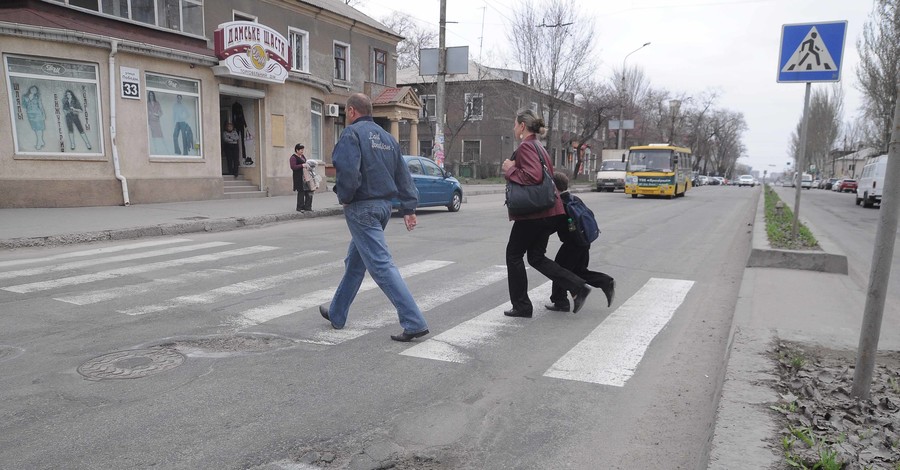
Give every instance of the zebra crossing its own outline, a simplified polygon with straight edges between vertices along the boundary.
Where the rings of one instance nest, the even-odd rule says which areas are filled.
[[[309,315],[311,310],[330,301],[335,288],[319,288],[311,279],[333,287],[342,274],[342,254],[319,250],[291,251],[283,248],[261,245],[238,247],[229,242],[195,243],[189,239],[175,238],[78,251],[43,257],[0,261],[0,290],[15,295],[31,294],[44,295],[60,303],[75,306],[95,306],[113,302],[120,306],[109,310],[114,315],[165,319],[167,315],[190,307],[202,309],[224,301],[232,301],[216,326],[236,333],[296,314]],[[692,288],[694,281],[652,278],[546,371],[544,377],[621,387],[632,377],[655,336],[667,325]],[[458,364],[470,362],[485,348],[495,347],[499,338],[512,337],[535,323],[502,315],[511,306],[508,301],[497,305],[486,305],[467,320],[405,348],[398,354],[408,357]],[[426,314],[482,288],[497,290],[497,298],[506,298],[506,266],[488,265],[462,276],[449,276],[439,289],[413,289],[419,307]],[[382,328],[396,324],[396,312],[390,304],[382,303],[379,307],[355,318],[342,330],[327,328],[306,332],[297,341],[332,347],[356,339]],[[425,260],[398,266],[404,278],[416,283],[417,276],[437,273],[456,264],[448,260]],[[529,291],[531,299],[547,299],[552,285],[546,281]],[[360,296],[378,287],[368,276],[359,289]],[[147,302],[146,297],[159,298],[159,292],[173,292],[167,300]],[[197,270],[171,275],[156,274],[174,268]],[[114,287],[99,287],[98,282],[116,279]],[[534,320],[549,313],[539,308],[534,311]],[[309,286],[299,290],[285,289],[296,284]],[[250,273],[265,273],[252,278],[240,278]],[[224,261],[229,264],[216,267],[206,266]],[[216,286],[202,291],[200,284]],[[271,295],[271,290],[279,290],[279,295]],[[289,269],[299,263],[305,267]]]

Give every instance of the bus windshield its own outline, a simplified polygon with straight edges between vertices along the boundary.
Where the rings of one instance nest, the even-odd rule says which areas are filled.
[[[629,154],[629,171],[648,171],[669,172],[673,172],[672,157],[672,150],[666,149],[644,149],[640,150],[632,150]]]
[[[626,163],[618,160],[606,160],[601,163],[599,171],[625,171],[626,167]]]

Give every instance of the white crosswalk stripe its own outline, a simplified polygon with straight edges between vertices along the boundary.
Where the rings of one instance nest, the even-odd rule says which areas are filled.
[[[117,252],[131,250],[176,243],[188,242],[191,240],[185,239],[174,238],[170,239],[161,239],[115,246],[91,249],[54,255],[43,257],[4,261],[0,262],[0,269],[15,266],[27,264],[34,264],[72,258],[97,256]]]
[[[250,271],[264,267],[269,268],[279,264],[293,262],[304,258],[329,253],[324,251],[312,250],[302,251],[288,256],[272,259],[268,258],[216,268],[206,269],[174,276],[131,285],[96,290],[75,294],[59,296],[53,299],[76,305],[88,305],[121,298],[132,297],[142,294],[156,292],[166,287],[183,285],[201,280],[242,272]]]
[[[417,304],[423,313],[464,296],[464,295],[502,280],[506,279],[506,266],[493,266],[460,279],[455,285],[446,286],[438,291],[431,291],[415,296]],[[320,332],[313,338],[312,342],[323,344],[338,344],[364,335],[375,330],[398,322],[396,309],[391,306],[374,314],[373,318],[353,319],[349,326],[341,330],[335,330],[331,329]]]
[[[672,317],[693,285],[694,281],[651,278],[641,289],[624,303],[583,340],[562,357],[545,372],[543,376],[622,387],[634,373],[651,342]]]
[[[329,302],[334,294],[334,289],[324,289],[305,294],[301,297],[290,298],[248,310],[229,322],[229,325],[238,329],[246,328]],[[447,261],[426,260],[399,268],[400,274],[405,278],[435,270],[454,263]],[[366,278],[358,289],[360,293],[376,288],[377,284],[370,278]]]
[[[79,275],[44,281],[15,285],[2,288],[7,291],[19,293],[28,293],[47,290],[105,280],[130,275],[150,272],[167,268],[210,262],[233,257],[260,253],[278,249],[270,246],[254,246],[221,252],[141,265],[132,266],[83,275]]]
[[[215,248],[232,244],[229,242],[211,242],[196,245],[184,246],[116,256],[105,258],[99,258],[77,261],[55,265],[4,272],[0,272],[0,279],[5,279],[46,274],[55,272],[78,269],[105,264],[143,259],[153,257],[163,256],[210,248]]]
[[[472,357],[470,351],[496,339],[500,335],[508,333],[527,324],[520,319],[504,316],[503,312],[513,307],[509,301],[467,321],[403,351],[402,355],[448,362],[464,363],[469,361]],[[548,298],[551,292],[552,282],[547,282],[531,290],[528,294],[530,298]],[[536,309],[533,313],[533,318],[538,317],[546,312],[542,309]]]

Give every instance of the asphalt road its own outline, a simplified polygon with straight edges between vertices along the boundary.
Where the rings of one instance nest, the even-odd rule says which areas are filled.
[[[471,197],[459,213],[423,209],[417,230],[408,234],[396,216],[388,229],[388,242],[433,332],[415,345],[393,342],[387,337],[400,331],[394,311],[376,286],[366,284],[354,303],[346,330],[333,331],[314,308],[329,298],[341,275],[341,262],[349,237],[341,217],[320,218],[230,232],[42,249],[25,249],[0,255],[0,462],[7,468],[248,468],[279,462],[280,468],[317,468],[301,462],[334,468],[370,468],[393,453],[400,468],[672,468],[705,468],[731,321],[750,242],[750,226],[759,188],[701,187],[676,200],[625,197],[622,193],[579,193],[597,214],[603,232],[592,250],[592,266],[617,278],[617,297],[611,309],[597,290],[579,315],[536,310],[533,319],[508,319],[500,313],[508,299],[503,255],[509,229],[500,195]],[[542,275],[529,269],[533,303],[542,306],[548,288]]]

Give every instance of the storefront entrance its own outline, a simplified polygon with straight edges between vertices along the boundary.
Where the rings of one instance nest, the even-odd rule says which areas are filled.
[[[227,123],[232,123],[240,138],[238,145],[239,178],[248,181],[259,190],[260,186],[259,133],[259,99],[220,94],[220,128],[224,133]],[[223,151],[221,157],[221,174],[230,176],[228,164],[225,153],[224,138],[222,144]]]

